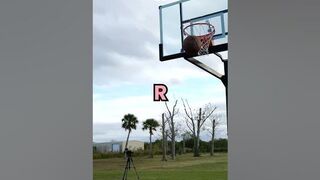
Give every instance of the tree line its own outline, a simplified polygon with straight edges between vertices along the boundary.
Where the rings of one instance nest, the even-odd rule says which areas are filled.
[[[175,143],[176,155],[179,155],[187,153],[193,153],[194,141],[192,138],[189,139],[177,141]],[[219,139],[215,139],[213,143],[214,143],[214,152],[228,152],[228,139],[221,138]],[[211,147],[211,139],[210,141],[206,141],[200,140],[199,143],[199,152],[202,153],[211,153],[212,148]],[[153,149],[153,153],[158,155],[162,155],[163,154],[162,149],[162,139],[158,139],[153,142],[152,143]],[[149,148],[150,144],[149,143],[145,143],[145,149]],[[171,154],[171,148],[167,148],[167,154]],[[169,141],[167,145],[167,146],[171,147],[171,142]]]
[[[176,100],[170,106],[168,102],[165,102],[165,107],[166,111],[162,113],[162,118],[160,122],[154,119],[148,119],[142,122],[142,130],[148,131],[149,137],[148,149],[149,151],[149,157],[153,158],[153,148],[152,146],[156,144],[159,148],[159,143],[161,142],[162,161],[167,161],[167,155],[169,152],[171,160],[174,160],[178,149],[179,153],[185,153],[188,151],[192,151],[194,157],[199,157],[201,152],[210,152],[211,157],[220,148],[221,151],[227,151],[227,139],[217,141],[215,136],[217,128],[222,124],[221,118],[221,114],[217,113],[216,114],[217,106],[210,103],[198,108],[192,108],[186,99],[180,99],[182,101]],[[138,120],[133,114],[126,114],[122,120],[122,126],[128,133],[125,148],[127,148],[129,137],[132,131],[136,129]],[[204,131],[211,135],[210,142],[201,141],[200,136]],[[152,137],[157,130],[160,130],[160,138],[153,143],[152,142]],[[182,111],[180,113],[178,105],[181,101],[182,107]],[[182,139],[177,142],[177,138]],[[222,143],[225,146],[221,146]]]

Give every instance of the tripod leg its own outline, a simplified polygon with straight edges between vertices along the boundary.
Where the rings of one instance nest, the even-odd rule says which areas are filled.
[[[126,180],[125,175],[126,177],[127,172],[127,168],[125,168],[124,173],[122,179],[122,180]]]
[[[127,180],[128,167],[128,163],[130,163],[128,158],[126,164],[124,171],[124,173],[122,179],[123,180]]]
[[[129,168],[127,168],[127,171],[125,176],[125,180],[127,180],[127,179]]]
[[[126,180],[127,168],[125,168],[124,173],[122,179],[122,180]]]
[[[131,158],[130,157],[131,161],[133,167],[138,180],[140,180],[139,176],[136,170],[135,166],[133,162],[133,159]]]

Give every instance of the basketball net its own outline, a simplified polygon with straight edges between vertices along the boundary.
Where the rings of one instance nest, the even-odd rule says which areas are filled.
[[[214,26],[209,23],[194,23],[185,27],[183,30],[186,37],[190,36],[194,36],[198,39],[197,43],[201,43],[197,45],[199,45],[199,48],[198,55],[205,55],[209,54],[209,46],[213,44],[213,40],[212,39],[215,33],[215,29]]]

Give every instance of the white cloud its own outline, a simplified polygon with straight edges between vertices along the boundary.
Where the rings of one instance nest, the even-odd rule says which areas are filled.
[[[121,120],[125,114],[130,113],[135,114],[140,122],[139,127],[141,124],[141,122],[149,118],[154,118],[159,121],[161,121],[161,113],[166,112],[165,106],[163,102],[152,102],[152,96],[131,96],[129,97],[125,97],[117,98],[109,100],[97,99],[94,100],[93,107],[94,141],[101,142],[101,141],[120,140],[124,140],[126,137],[126,132],[122,129],[120,124]],[[136,132],[132,134],[132,139],[141,140],[148,140],[148,134],[141,131],[141,127],[140,126]],[[190,106],[193,108],[198,108],[208,103],[208,99],[206,99],[207,96],[202,99],[201,96],[198,101],[189,101]],[[219,98],[218,101],[213,101],[214,105],[218,106],[217,114],[221,113],[225,113],[224,103],[223,99]],[[177,121],[183,123],[183,107],[180,100],[177,107],[181,110],[177,117]],[[217,137],[225,137],[226,126],[221,126]],[[202,138],[207,139],[209,138],[207,133],[203,132]],[[169,102],[169,106],[172,106],[172,102]],[[198,96],[196,93],[195,97]]]
[[[158,6],[172,1],[147,1],[143,0],[131,1],[120,0],[114,1],[112,5],[103,0],[94,0],[93,30],[94,68],[94,83],[97,85],[109,85],[113,83],[125,83],[129,81],[147,81],[151,82],[158,81],[181,81],[188,78],[192,75],[194,77],[208,77],[208,75],[182,59],[169,62],[160,63],[158,59],[159,28],[158,13]],[[217,66],[218,70],[222,71],[222,66],[217,58],[210,56],[208,63],[213,66]],[[175,77],[172,80],[173,73]]]
[[[130,97],[124,97],[108,100],[94,100],[93,105],[93,123],[115,123],[120,122],[124,115],[128,113],[135,114],[139,120],[144,120],[148,118],[160,118],[160,115],[164,107],[162,102],[152,102],[153,96],[132,96]]]
[[[192,79],[204,79],[213,77],[199,69],[182,59],[164,62],[160,62],[158,56],[159,31],[158,10],[158,6],[176,0],[153,0],[149,1],[143,0],[138,0],[132,1],[122,0],[112,1],[111,6],[109,1],[101,0],[95,0],[93,3],[93,62],[94,66],[93,73],[94,78],[93,80],[94,86],[103,90],[104,88],[109,90],[115,87],[124,87],[127,85],[141,85],[157,83],[164,83],[168,85],[170,89],[178,84],[183,85],[185,81]],[[141,94],[133,96],[124,95],[121,97],[112,97],[105,93],[98,92],[94,92],[93,97],[93,133],[95,141],[105,141],[113,139],[118,140],[123,140],[127,134],[119,125],[123,116],[128,113],[132,113],[136,115],[140,121],[150,118],[155,118],[160,120],[161,113],[165,111],[164,104],[160,102],[157,103],[152,101],[153,98],[150,89],[150,94]],[[224,106],[225,100],[223,96],[224,86],[213,84],[208,84],[205,88],[201,90],[202,95],[184,93],[179,91],[179,93],[171,92],[171,98],[175,97],[178,98],[182,97],[190,99],[190,103],[196,107],[203,105],[211,100],[220,107],[220,111],[224,112]],[[213,56],[208,56],[200,59],[208,64],[217,68],[219,72],[223,72],[223,67],[219,59]],[[138,129],[131,137],[142,140],[147,138],[147,134]]]
[[[169,83],[177,81],[181,81],[185,80],[189,78],[206,78],[211,77],[210,75],[191,64],[181,59],[175,60],[176,61],[160,62],[158,61],[156,55],[152,58],[146,58],[142,57],[140,58],[118,54],[109,53],[108,57],[112,58],[110,59],[109,65],[105,65],[97,67],[94,71],[94,82],[96,86],[111,85],[117,83],[126,83],[131,82],[135,83],[158,82]]]

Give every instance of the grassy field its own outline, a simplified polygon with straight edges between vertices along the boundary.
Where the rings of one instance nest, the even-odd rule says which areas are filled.
[[[178,155],[176,161],[169,160],[165,162],[160,161],[161,157],[156,155],[152,160],[146,157],[134,157],[134,162],[141,180],[227,180],[227,153],[217,153],[213,158],[207,154],[202,154],[202,156],[197,158],[191,156],[193,154]],[[124,158],[114,158],[110,159],[99,159],[93,161],[93,180],[121,180],[125,162]],[[128,175],[128,179],[136,179],[134,175],[133,169],[131,169]]]

